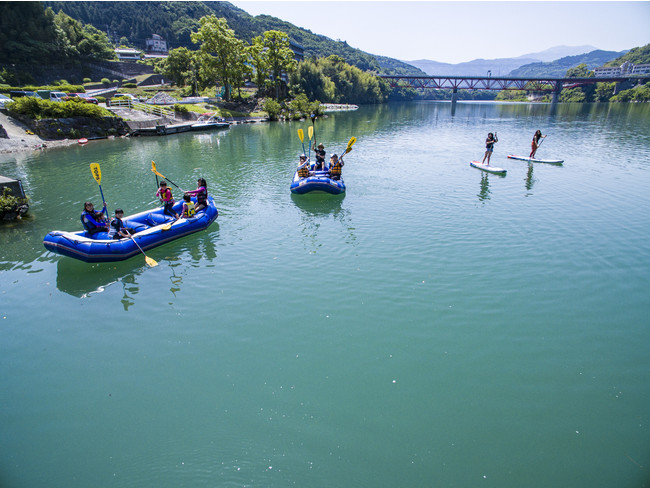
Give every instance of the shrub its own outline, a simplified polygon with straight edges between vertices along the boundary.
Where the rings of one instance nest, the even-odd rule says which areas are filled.
[[[90,83],[93,81],[89,78],[83,78],[83,82],[84,84],[89,83]]]
[[[82,117],[101,118],[107,115],[107,111],[101,107],[94,104],[86,103],[80,100],[65,102],[54,102],[46,100],[40,100],[34,97],[22,97],[7,106],[9,111],[18,114],[24,115],[32,119]]]
[[[277,120],[279,115],[281,111],[281,107],[279,103],[272,99],[266,99],[264,103],[264,110],[268,113],[270,120]]]
[[[183,105],[179,104],[174,104],[173,107],[174,111],[178,113],[188,113],[189,111],[187,107]]]
[[[106,86],[109,86],[111,83],[109,79],[107,78],[102,78],[101,83]]]
[[[5,187],[2,192],[0,196],[0,216],[4,216],[5,213],[16,212],[21,205],[27,204],[28,200],[29,199],[17,197],[11,195],[12,192],[10,188]]]
[[[122,87],[127,88],[137,88],[137,84],[135,83],[126,83],[122,85],[124,86]]]

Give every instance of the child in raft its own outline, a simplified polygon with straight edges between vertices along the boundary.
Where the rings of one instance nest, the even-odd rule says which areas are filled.
[[[195,207],[196,212],[206,209],[208,205],[207,197],[208,199],[207,186],[207,181],[203,178],[198,178],[197,183],[197,189],[195,190],[186,192],[186,195],[195,196],[197,200],[197,203]]]
[[[186,192],[183,197],[184,202],[182,208],[182,218],[191,218],[195,216],[196,212],[195,206],[191,199],[190,195]]]
[[[156,194],[161,200],[163,204],[164,208],[164,214],[175,217],[177,220],[180,216],[173,210],[173,206],[175,202],[172,195],[171,189],[167,187],[166,183],[164,180],[160,182],[160,187]]]
[[[111,221],[109,231],[108,229],[109,238],[113,239],[130,238],[134,231],[134,229],[126,227],[124,225],[122,218],[124,214],[122,209],[118,208],[115,211],[115,217]]]

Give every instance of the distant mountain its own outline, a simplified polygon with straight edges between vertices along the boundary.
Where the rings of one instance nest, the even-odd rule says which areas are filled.
[[[510,72],[508,76],[519,77],[563,77],[569,69],[584,63],[591,70],[619,57],[626,53],[627,51],[618,52],[610,51],[595,50],[591,52],[574,56],[568,56],[549,62],[526,64]]]
[[[428,60],[404,61],[432,76],[486,76],[489,70],[491,76],[506,76],[510,71],[526,64],[538,61],[533,58],[503,58],[489,60],[483,59],[477,59],[472,61],[455,64],[444,63]]]
[[[596,46],[586,45],[584,46],[556,46],[537,53],[527,54],[519,57],[524,58],[533,58],[541,62],[550,62],[564,57],[577,55],[591,52],[597,50]]]
[[[527,64],[551,61],[562,57],[580,54],[592,51],[596,49],[592,46],[557,46],[540,52],[527,54],[515,58],[477,59],[471,61],[455,64],[445,63],[429,60],[403,61],[420,69],[430,75],[455,76],[484,76],[490,71],[492,76],[506,76],[512,71],[522,66]]]

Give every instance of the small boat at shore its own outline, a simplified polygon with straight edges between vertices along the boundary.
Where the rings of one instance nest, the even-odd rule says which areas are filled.
[[[199,231],[206,229],[218,216],[218,211],[212,197],[208,196],[208,208],[198,212],[193,218],[182,218],[177,220],[164,214],[162,207],[145,211],[123,218],[124,226],[134,229],[133,239],[125,238],[115,240],[109,238],[107,232],[94,233],[91,237],[85,230],[77,232],[51,231],[44,237],[44,245],[46,249],[52,252],[87,262],[109,262],[125,260],[141,253],[145,250],[150,249]],[[174,210],[180,214],[182,207],[182,201],[174,204]]]
[[[333,179],[328,171],[309,171],[308,176],[301,176],[299,168],[295,173],[290,188],[291,192],[295,194],[303,194],[313,192],[319,193],[340,194],[345,192],[346,188],[342,179]]]
[[[198,131],[220,129],[229,128],[230,124],[223,118],[218,116],[215,112],[207,112],[200,115],[197,121],[191,125],[191,131]]]

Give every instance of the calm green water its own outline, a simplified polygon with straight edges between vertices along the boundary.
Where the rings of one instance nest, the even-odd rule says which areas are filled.
[[[650,105],[562,106],[460,102],[453,118],[446,103],[414,103],[363,108],[317,121],[316,135],[329,152],[342,152],[351,136],[358,137],[344,169],[346,196],[291,196],[289,186],[301,148],[296,129],[308,129],[309,122],[242,125],[225,132],[94,142],[85,146],[25,155],[0,155],[0,174],[21,179],[32,200],[30,220],[0,225],[0,487],[422,487],[638,487],[650,485],[650,348]],[[208,230],[147,252],[160,266],[148,269],[142,257],[115,264],[90,265],[46,252],[41,239],[50,230],[77,230],[83,201],[101,201],[88,164],[102,165],[102,187],[110,208],[121,206],[128,214],[156,205],[151,159],[174,183],[192,189],[198,176],[205,176],[221,214]],[[535,129],[549,135],[537,156],[566,159],[563,167],[506,160],[507,153],[527,154]],[[483,142],[488,131],[499,132],[492,164],[508,169],[508,176],[485,175],[467,164],[483,155]]]

